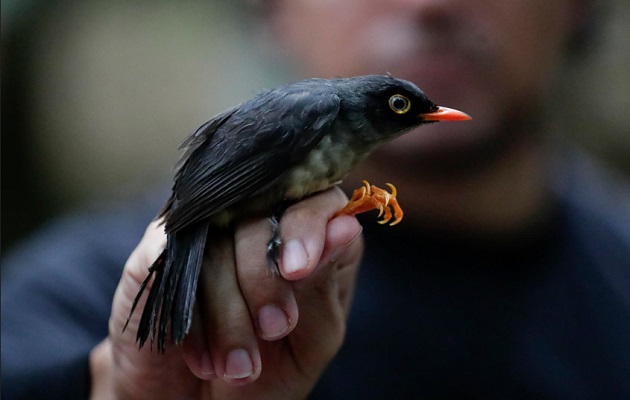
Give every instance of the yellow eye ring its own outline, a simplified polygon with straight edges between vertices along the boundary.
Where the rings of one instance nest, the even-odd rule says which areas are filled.
[[[404,96],[399,94],[394,94],[389,99],[389,105],[392,111],[398,114],[405,114],[410,110],[411,106],[411,102],[408,98]]]

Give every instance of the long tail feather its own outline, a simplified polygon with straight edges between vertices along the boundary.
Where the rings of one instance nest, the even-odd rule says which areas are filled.
[[[141,348],[150,336],[152,345],[157,338],[157,348],[159,352],[165,352],[167,335],[170,327],[171,340],[176,344],[181,344],[190,329],[200,270],[208,232],[208,223],[203,223],[193,227],[173,233],[168,235],[166,248],[162,254],[151,267],[149,275],[142,284],[132,306],[132,313],[136,305],[152,275],[155,275],[139,325],[136,340]]]
[[[172,338],[176,344],[181,344],[184,338],[189,331],[192,321],[192,317],[197,290],[197,286],[209,228],[208,224],[203,224],[196,233],[193,244],[189,249],[187,256],[186,268],[181,271],[181,279],[177,282],[176,291],[177,295],[175,297],[173,307],[171,310],[172,316]]]
[[[141,284],[138,291],[133,301],[131,309],[129,315],[125,324],[122,331],[124,332],[126,330],[132,316],[138,304],[138,303],[144,292],[148,283],[150,282],[153,275],[157,270],[159,275],[162,271],[162,264],[164,263],[166,256],[166,248],[149,268],[149,273],[148,275]]]

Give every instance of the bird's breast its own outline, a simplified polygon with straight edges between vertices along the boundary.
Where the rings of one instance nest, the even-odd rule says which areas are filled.
[[[299,199],[316,192],[324,190],[341,181],[350,171],[355,164],[363,158],[358,156],[346,143],[333,140],[331,136],[326,136],[321,141],[307,156],[304,160],[296,165],[289,173],[286,180],[286,185],[285,198],[290,199]]]

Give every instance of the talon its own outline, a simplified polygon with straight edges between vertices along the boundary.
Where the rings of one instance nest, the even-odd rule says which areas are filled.
[[[366,180],[363,180],[363,187],[355,190],[348,203],[345,207],[334,214],[333,218],[342,215],[354,215],[373,210],[380,210],[377,218],[384,217],[377,223],[382,224],[388,223],[394,217],[394,221],[388,225],[392,226],[397,224],[402,220],[403,212],[396,199],[397,191],[393,184],[385,183],[391,189],[391,193],[374,185],[370,185]]]
[[[385,210],[385,214],[383,218],[379,223],[384,224],[385,224],[391,220],[392,216],[392,214],[390,208],[386,208]]]
[[[386,183],[386,185],[390,187],[391,191],[391,197],[396,198],[397,194],[397,190],[395,186],[394,185],[390,183]]]
[[[386,224],[391,218],[391,213],[388,212],[390,211],[386,211],[386,213],[384,217],[380,221],[376,221],[380,224]],[[390,214],[389,216],[386,214]]]
[[[392,208],[394,211],[395,220],[389,225],[391,226],[398,224],[402,219],[404,214],[404,213],[397,201],[396,202],[392,204]]]
[[[388,222],[390,221],[392,217],[392,213],[390,209],[388,207],[386,214],[386,221]]]
[[[363,182],[365,188],[365,192],[367,195],[371,195],[371,186],[367,180],[363,180],[362,182]]]

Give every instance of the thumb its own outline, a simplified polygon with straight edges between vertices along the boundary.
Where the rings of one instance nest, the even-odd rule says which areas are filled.
[[[158,257],[166,245],[166,237],[159,221],[153,221],[147,228],[143,237],[126,262],[122,275],[114,296],[110,321],[110,334],[124,333],[120,338],[127,346],[135,343],[135,337],[147,296],[140,298],[134,313],[130,315],[133,302],[141,284],[147,277],[149,268]],[[149,282],[145,289],[145,293],[149,292],[152,282]]]
[[[196,387],[196,379],[189,370],[182,356],[181,348],[171,345],[164,354],[160,354],[156,349],[152,349],[152,342],[139,349],[135,339],[141,315],[146,300],[144,296],[139,301],[135,312],[130,318],[127,328],[123,331],[140,285],[148,273],[148,269],[163,250],[166,240],[163,230],[159,222],[152,222],[148,227],[140,243],[129,257],[114,296],[109,324],[109,336],[106,342],[111,349],[112,373],[116,391],[131,396],[128,398],[162,398],[168,392],[180,399],[188,396],[181,391],[191,390]],[[151,289],[149,283],[147,289]]]

